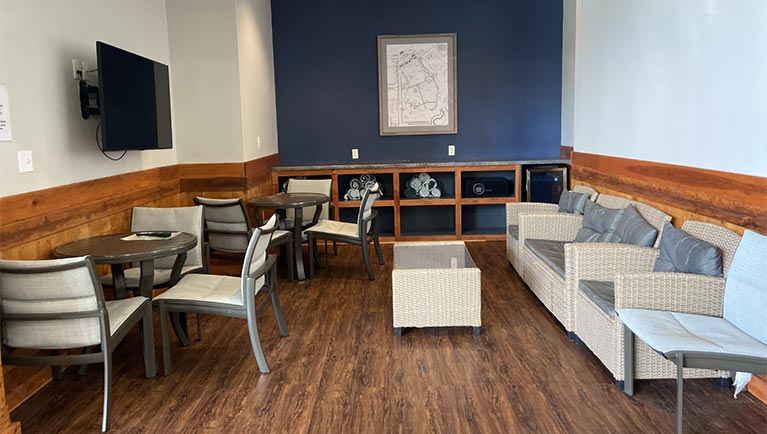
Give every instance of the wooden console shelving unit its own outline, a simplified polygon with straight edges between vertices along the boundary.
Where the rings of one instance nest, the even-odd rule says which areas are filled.
[[[380,165],[362,166],[347,169],[331,168],[275,168],[272,173],[272,192],[278,192],[283,182],[292,177],[331,178],[333,182],[331,205],[335,211],[333,215],[336,220],[348,220],[352,213],[355,217],[360,202],[343,200],[347,186],[339,184],[339,179],[366,174],[373,174],[384,183],[384,196],[373,204],[379,211],[379,232],[383,240],[408,241],[433,240],[505,240],[505,204],[519,201],[521,197],[521,164],[500,164],[496,165],[417,166],[401,167]],[[479,176],[499,176],[507,179],[514,184],[509,197],[464,198],[462,194],[463,180]],[[443,197],[431,199],[409,199],[404,197],[404,179],[424,171],[441,181],[442,187],[449,187],[442,191]],[[439,221],[434,228],[423,224],[424,219],[429,223],[431,218]],[[490,221],[484,218],[478,219],[477,214],[491,214]],[[416,222],[421,222],[422,227],[418,229],[409,229]],[[483,225],[475,225],[479,219]],[[449,219],[451,225],[445,225]],[[465,214],[469,221],[464,220]]]

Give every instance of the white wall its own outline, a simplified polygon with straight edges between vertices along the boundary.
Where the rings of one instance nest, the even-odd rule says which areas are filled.
[[[578,0],[576,22],[574,147],[578,151],[654,161],[762,176],[767,176],[767,23],[767,0]]]
[[[242,123],[240,92],[240,82],[234,0],[166,0],[170,46],[171,74],[174,97],[174,111],[177,142],[181,144],[178,150],[179,163],[227,162],[243,162]]]
[[[86,180],[176,163],[176,150],[130,152],[119,162],[109,161],[98,151],[95,140],[95,131],[98,119],[83,120],[80,115],[77,82],[73,79],[71,62],[73,58],[87,61],[91,70],[96,68],[95,41],[101,40],[163,63],[170,63],[165,6],[162,0],[101,1],[83,0],[54,1],[46,0],[2,0],[0,8],[0,83],[7,84],[9,88],[13,142],[0,142],[0,197]],[[20,149],[33,151],[34,172],[19,174],[17,168],[17,153]]]
[[[277,153],[277,132],[275,87],[270,0],[236,0],[237,22],[237,36],[239,56],[240,91],[242,115],[242,132],[244,157],[246,161]]]

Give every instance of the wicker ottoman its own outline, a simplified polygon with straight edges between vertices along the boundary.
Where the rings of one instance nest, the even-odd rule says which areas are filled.
[[[472,327],[475,335],[480,334],[481,324],[481,273],[474,263],[464,243],[456,240],[456,242],[426,242],[396,243],[394,247],[394,261],[392,275],[393,313],[393,324],[396,336],[400,336],[403,327],[433,327],[466,326]]]

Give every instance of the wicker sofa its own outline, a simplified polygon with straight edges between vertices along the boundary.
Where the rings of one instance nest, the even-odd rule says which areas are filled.
[[[507,227],[506,240],[506,247],[507,259],[521,277],[523,274],[519,236],[519,217],[521,213],[536,214],[547,214],[559,212],[559,204],[526,202],[506,203],[506,223]],[[573,188],[573,192],[589,194],[589,200],[596,201],[598,194],[595,190],[589,187],[579,185]]]
[[[533,214],[523,213],[519,215],[519,239],[523,272],[522,277],[531,290],[564,326],[571,340],[577,339],[574,332],[575,314],[575,299],[583,265],[583,261],[575,262],[574,247],[587,244],[590,255],[589,267],[608,270],[618,263],[644,262],[654,260],[657,255],[657,247],[661,239],[663,224],[672,220],[669,215],[649,205],[614,196],[600,194],[595,202],[605,208],[622,209],[632,204],[645,220],[659,232],[652,248],[623,244],[603,243],[573,243],[579,230],[582,226],[583,216],[571,214],[552,213],[546,214]],[[559,267],[554,267],[540,256],[541,252],[532,251],[527,244],[527,240],[548,240],[556,252],[549,252],[554,256],[558,256]]]
[[[614,376],[617,386],[622,390],[624,383],[624,341],[623,324],[615,314],[615,310],[625,308],[651,309],[718,316],[722,315],[722,296],[728,271],[740,239],[739,235],[723,227],[709,223],[687,220],[681,228],[689,234],[718,248],[722,252],[723,278],[691,274],[652,272],[656,254],[636,255],[630,260],[608,262],[595,267],[593,262],[604,256],[615,257],[627,254],[620,251],[623,246],[600,246],[584,244],[573,245],[572,251],[574,268],[578,270],[579,285],[575,299],[575,333]],[[676,378],[676,366],[652,350],[640,340],[636,340],[634,349],[635,361],[634,373],[636,379]],[[718,377],[729,377],[729,372],[695,369],[685,369],[685,378]],[[610,292],[614,288],[614,302],[598,296],[600,292]],[[599,291],[600,286],[608,290]]]

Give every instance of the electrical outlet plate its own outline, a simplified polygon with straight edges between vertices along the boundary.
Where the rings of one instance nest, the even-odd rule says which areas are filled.
[[[455,156],[455,145],[449,145],[448,148],[448,156]]]
[[[32,150],[22,150],[18,152],[18,169],[19,173],[33,172]]]
[[[73,77],[75,80],[79,80],[84,79],[84,72],[83,63],[80,61],[76,59],[72,59],[72,63]]]
[[[357,148],[352,148],[352,159],[358,159],[359,157],[359,153]]]

